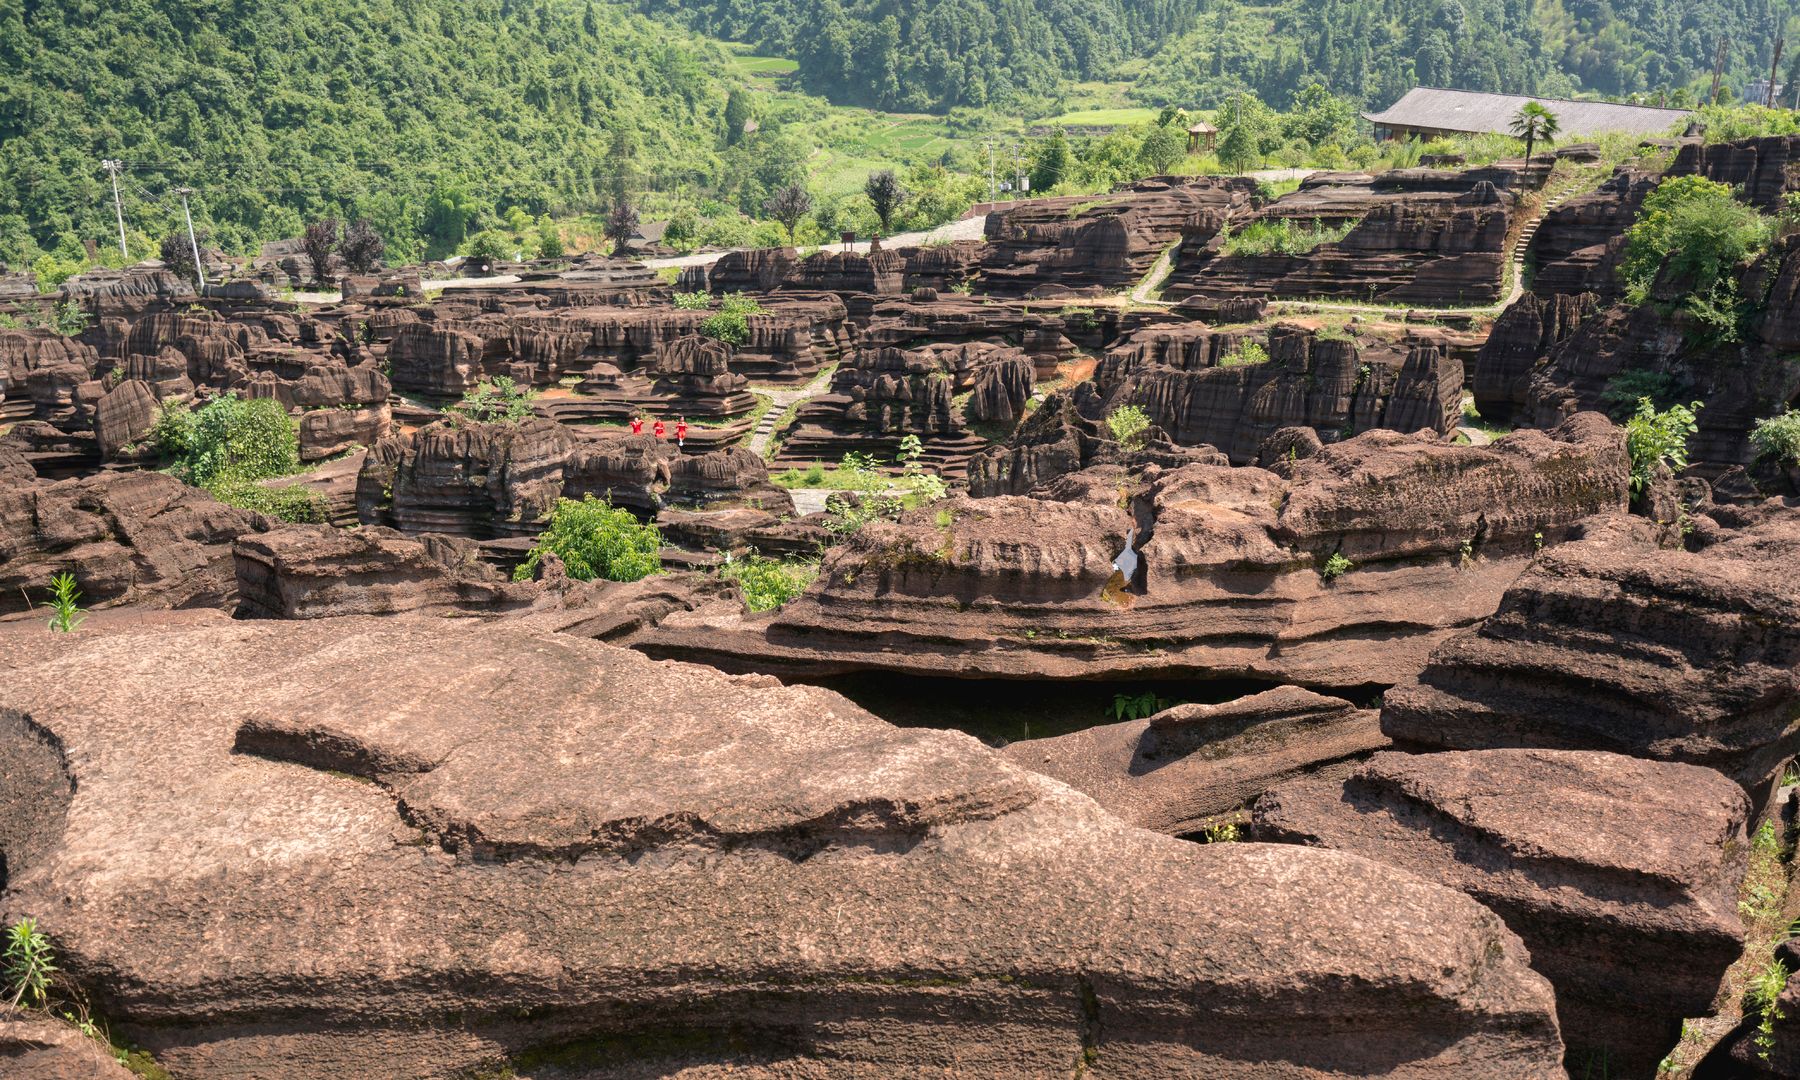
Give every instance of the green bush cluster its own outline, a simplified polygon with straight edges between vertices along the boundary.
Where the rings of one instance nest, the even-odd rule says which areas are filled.
[[[1152,422],[1144,409],[1134,404],[1118,406],[1106,416],[1106,424],[1114,440],[1127,449],[1137,449],[1143,445]]]
[[[746,345],[750,338],[748,316],[764,311],[755,299],[741,294],[731,294],[721,299],[718,312],[702,322],[698,329],[701,334],[735,347]]]
[[[753,555],[746,558],[729,558],[719,571],[720,578],[736,583],[743,595],[746,607],[753,612],[762,612],[778,608],[802,593],[819,574],[819,563],[811,560],[780,560]]]
[[[1694,319],[1704,344],[1723,344],[1741,341],[1756,299],[1739,295],[1738,267],[1766,249],[1774,234],[1774,222],[1736,199],[1729,186],[1697,176],[1678,176],[1665,179],[1646,198],[1636,222],[1627,232],[1625,250],[1617,271],[1633,303],[1647,303],[1659,275],[1666,272],[1687,297],[1680,304]]]
[[[1636,412],[1626,423],[1627,451],[1631,466],[1630,489],[1634,496],[1642,494],[1654,478],[1659,465],[1666,463],[1672,471],[1678,473],[1688,466],[1688,442],[1697,430],[1695,411],[1701,408],[1701,403],[1695,402],[1688,406],[1675,405],[1659,411],[1649,398],[1642,398]]]
[[[166,405],[148,437],[172,462],[171,472],[192,485],[210,489],[291,474],[299,469],[297,425],[278,401],[270,398],[245,399],[230,394],[214,399],[195,412],[182,404]]]
[[[453,411],[478,422],[517,424],[532,416],[531,401],[534,396],[532,392],[519,386],[510,376],[501,376],[491,379],[484,379],[466,393],[458,403],[451,407]]]
[[[1222,244],[1223,254],[1236,256],[1299,255],[1305,254],[1322,245],[1340,241],[1355,227],[1356,221],[1329,227],[1317,218],[1307,226],[1288,218],[1264,219],[1252,222],[1241,231],[1229,233]]]
[[[661,533],[654,525],[642,524],[628,511],[588,494],[579,501],[559,498],[546,531],[540,536],[527,559],[514,573],[517,580],[529,580],[535,573],[546,551],[559,557],[571,579],[584,580],[637,581],[660,570]]]
[[[1244,341],[1221,357],[1217,366],[1224,367],[1245,366],[1265,363],[1270,360],[1269,352],[1260,344],[1253,341]]]
[[[1750,434],[1750,439],[1759,456],[1777,461],[1789,467],[1800,466],[1800,412],[1784,411],[1778,415],[1757,421]]]

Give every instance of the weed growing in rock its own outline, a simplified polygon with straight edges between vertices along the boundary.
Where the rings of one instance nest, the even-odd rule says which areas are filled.
[[[1260,364],[1268,362],[1270,357],[1266,349],[1261,345],[1252,341],[1245,341],[1221,357],[1217,366],[1222,367],[1230,367]]]
[[[1759,457],[1772,459],[1788,466],[1800,466],[1800,412],[1786,411],[1780,414],[1757,422],[1750,434],[1750,441],[1757,451]]]
[[[559,557],[570,577],[582,581],[599,579],[626,582],[639,580],[660,570],[661,532],[653,525],[642,524],[628,511],[588,495],[580,501],[559,498],[548,527],[522,565],[515,571],[515,580],[530,580],[547,551]]]
[[[1108,713],[1116,721],[1125,721],[1146,719],[1170,707],[1172,703],[1159,697],[1152,692],[1147,691],[1136,695],[1121,693],[1115,695]]]
[[[521,423],[531,415],[530,402],[533,396],[530,391],[519,387],[511,377],[502,376],[489,380],[483,380],[465,394],[453,410],[476,421],[515,424]]]
[[[1203,834],[1205,843],[1221,843],[1236,842],[1242,839],[1242,831],[1240,825],[1234,822],[1225,822],[1212,825],[1206,827]]]
[[[711,298],[708,293],[701,291],[694,292],[675,292],[672,298],[675,308],[683,310],[704,310],[711,307]]]
[[[11,1005],[41,1006],[46,1003],[51,979],[57,970],[52,949],[47,938],[39,931],[35,920],[26,917],[7,929],[5,950],[0,955],[0,969],[4,975]]]
[[[1108,428],[1114,439],[1128,450],[1142,447],[1152,423],[1146,412],[1138,405],[1123,405],[1113,410],[1106,418]]]
[[[1678,473],[1688,466],[1687,442],[1697,430],[1695,411],[1703,406],[1697,401],[1686,407],[1677,405],[1659,412],[1648,397],[1640,399],[1637,412],[1627,421],[1627,449],[1631,464],[1630,490],[1634,496],[1641,495],[1648,487],[1660,464],[1667,463],[1671,470]]]
[[[1256,220],[1240,231],[1228,235],[1223,243],[1222,253],[1231,256],[1303,255],[1322,245],[1342,241],[1355,226],[1354,220],[1334,226],[1326,226],[1321,219],[1314,219],[1309,226],[1299,224],[1289,218]]]
[[[754,555],[740,560],[729,555],[719,571],[720,578],[736,583],[743,595],[746,607],[753,612],[769,611],[780,607],[804,591],[819,574],[819,562],[803,560],[779,560]]]
[[[1333,553],[1325,562],[1319,570],[1319,575],[1324,582],[1330,582],[1335,580],[1353,569],[1355,564],[1341,553]]]
[[[1778,1021],[1786,1018],[1779,1006],[1779,997],[1785,988],[1789,974],[1785,964],[1778,960],[1772,960],[1750,977],[1746,991],[1745,1012],[1759,1017],[1757,1032],[1753,1039],[1759,1058],[1767,1062],[1775,1042],[1774,1025]]]
[[[77,629],[86,617],[79,605],[81,593],[73,573],[61,572],[51,578],[52,599],[46,604],[53,612],[49,625],[50,631],[69,633]]]

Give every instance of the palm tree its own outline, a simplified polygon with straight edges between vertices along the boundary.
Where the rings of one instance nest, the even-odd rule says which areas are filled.
[[[1558,120],[1553,113],[1538,101],[1527,101],[1513,118],[1510,129],[1513,135],[1526,141],[1526,164],[1529,168],[1535,145],[1539,142],[1552,145],[1560,129]]]

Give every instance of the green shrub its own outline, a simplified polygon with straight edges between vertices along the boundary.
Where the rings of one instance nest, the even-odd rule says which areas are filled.
[[[1108,428],[1113,438],[1122,446],[1128,449],[1142,447],[1151,424],[1149,417],[1140,406],[1127,404],[1114,409],[1106,418]]]
[[[1786,466],[1800,466],[1800,412],[1785,411],[1775,416],[1757,421],[1750,435],[1750,440],[1760,457],[1773,459]]]
[[[1267,351],[1261,344],[1251,341],[1244,341],[1220,358],[1217,366],[1224,367],[1245,366],[1265,363],[1269,361],[1270,357]]]
[[[1688,466],[1687,443],[1697,429],[1694,411],[1702,407],[1697,401],[1686,407],[1677,405],[1659,412],[1648,397],[1640,399],[1638,411],[1626,422],[1627,451],[1631,464],[1630,488],[1633,495],[1641,495],[1653,479],[1659,464],[1666,462],[1677,474]]]
[[[1204,843],[1224,843],[1237,842],[1242,839],[1242,831],[1240,825],[1234,822],[1226,822],[1207,826],[1204,830]]]
[[[209,488],[223,483],[252,481],[294,473],[299,467],[297,426],[279,402],[271,398],[243,399],[228,394],[212,401],[184,420],[178,410],[165,410],[152,434],[160,446],[180,447],[185,439],[186,450],[178,450],[173,471],[188,483]]]
[[[654,525],[641,524],[630,512],[588,495],[581,500],[559,499],[547,529],[514,575],[516,580],[527,580],[534,574],[546,550],[560,557],[570,577],[582,581],[599,579],[626,582],[639,580],[660,570],[661,535]]]
[[[1153,691],[1146,691],[1138,694],[1116,693],[1107,712],[1115,721],[1126,721],[1146,719],[1171,707],[1173,703],[1165,699],[1159,698]]]
[[[53,951],[47,939],[38,929],[34,919],[25,918],[7,928],[5,952],[0,953],[0,968],[3,972],[11,1006],[42,1006],[47,1002],[51,977],[57,972]]]
[[[711,298],[708,293],[701,291],[694,292],[675,292],[672,297],[675,308],[683,310],[704,310],[711,307]]]
[[[1607,407],[1608,414],[1616,421],[1622,423],[1637,410],[1640,401],[1648,397],[1659,408],[1674,403],[1677,390],[1677,379],[1668,373],[1641,369],[1630,369],[1610,378],[1602,391],[1601,400]]]
[[[186,402],[162,402],[158,418],[147,437],[147,441],[154,446],[162,457],[168,460],[179,460],[191,452],[194,429],[194,414]]]
[[[486,230],[476,235],[469,241],[465,253],[468,259],[476,263],[485,263],[490,265],[510,260],[515,249],[502,234],[493,230]]]
[[[1228,234],[1222,245],[1223,254],[1230,256],[1303,255],[1324,244],[1342,241],[1357,224],[1353,221],[1334,226],[1327,226],[1317,218],[1307,227],[1287,218],[1255,220],[1241,231]]]
[[[721,298],[720,307],[721,313],[742,315],[759,314],[764,310],[755,298],[741,293],[732,293]]]
[[[1325,582],[1331,582],[1354,569],[1355,564],[1340,552],[1332,554],[1318,571],[1321,579]]]
[[[1633,302],[1643,302],[1665,264],[1674,280],[1688,295],[1682,306],[1699,321],[1702,334],[1715,342],[1739,341],[1750,307],[1737,292],[1736,267],[1766,249],[1773,235],[1773,222],[1737,200],[1729,186],[1697,176],[1677,176],[1663,181],[1647,198],[1635,224],[1629,229],[1618,272]]]
[[[78,336],[89,327],[90,317],[87,312],[72,300],[65,300],[57,305],[54,312],[53,327],[58,334],[69,337]]]
[[[720,578],[736,583],[743,595],[746,607],[753,612],[769,611],[780,607],[803,592],[819,574],[819,565],[816,561],[770,559],[758,555],[742,559],[729,558],[719,571]]]
[[[533,396],[531,391],[519,388],[513,378],[501,376],[490,380],[483,379],[472,389],[467,392],[453,410],[476,421],[517,424],[531,416],[530,402]]]
[[[214,484],[208,491],[220,502],[243,509],[264,514],[286,522],[306,524],[324,524],[330,521],[328,501],[320,493],[296,486],[266,487],[254,482],[231,481]]]
[[[749,329],[746,314],[739,312],[726,312],[722,311],[705,319],[698,328],[699,333],[734,347],[741,347],[749,342]]]

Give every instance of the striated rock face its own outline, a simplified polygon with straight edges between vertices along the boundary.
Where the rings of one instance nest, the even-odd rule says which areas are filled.
[[[1240,464],[1255,461],[1262,442],[1280,428],[1310,426],[1329,442],[1372,428],[1447,434],[1458,422],[1463,380],[1462,364],[1425,345],[1401,354],[1363,353],[1354,341],[1322,338],[1294,327],[1277,327],[1268,334],[1266,362],[1218,366],[1245,337],[1237,334],[1215,334],[1198,325],[1147,330],[1108,354],[1095,376],[1107,397],[1107,411],[1128,404],[1138,405],[1177,443],[1214,445]]]
[[[75,575],[87,608],[127,603],[148,608],[229,607],[235,602],[236,588],[230,549],[236,539],[266,529],[270,523],[261,516],[218,503],[204,492],[154,472],[117,472],[61,481],[0,489],[0,613],[25,610],[27,591],[34,606],[45,598],[51,576],[66,571]]]
[[[1769,214],[1780,211],[1784,194],[1800,188],[1795,178],[1796,165],[1800,163],[1800,136],[1782,135],[1751,138],[1727,143],[1683,142],[1668,172],[1669,176],[1698,175],[1742,190],[1744,200]]]
[[[712,264],[706,277],[711,291],[717,294],[770,292],[777,288],[793,274],[796,266],[796,253],[791,247],[728,251]]]
[[[1166,179],[1143,180],[1105,196],[1076,196],[1023,200],[989,214],[985,224],[986,245],[979,288],[996,297],[1097,295],[1135,284],[1146,274],[1162,252],[1181,237],[1209,227],[1216,233],[1230,215],[1248,205],[1252,182],[1236,178],[1197,178],[1176,184]]]
[[[1104,407],[1090,383],[1083,382],[1068,391],[1050,394],[1011,436],[1005,445],[992,447],[969,459],[968,482],[970,497],[987,498],[999,495],[1027,495],[1049,486],[1060,477],[1096,466],[1116,467],[1122,474],[1153,465],[1167,469],[1195,463],[1229,466],[1229,458],[1210,447],[1178,447],[1153,428],[1141,448],[1127,449],[1103,434],[1103,426],[1096,418]]]
[[[1623,526],[1594,529],[1592,538],[1546,550],[1509,590],[1493,617],[1444,643],[1415,681],[1388,691],[1382,729],[1401,744],[1450,749],[1529,747],[1600,750],[1713,767],[1759,795],[1763,784],[1800,750],[1800,583],[1791,571],[1792,554],[1800,540],[1800,512],[1785,509],[1741,530],[1710,530],[1714,540],[1699,551],[1654,549]]]
[[[1477,408],[1484,421],[1496,424],[1510,424],[1529,399],[1529,381],[1536,364],[1575,333],[1581,322],[1599,309],[1598,297],[1590,293],[1542,297],[1526,292],[1497,318],[1473,368],[1473,391]]]
[[[981,241],[965,240],[932,246],[900,249],[905,258],[903,292],[910,293],[920,288],[947,294],[966,285],[979,271],[984,245]]]
[[[1277,783],[1321,769],[1335,776],[1361,755],[1386,747],[1375,710],[1357,710],[1350,702],[1284,686],[1222,705],[1179,705],[1142,720],[1099,726],[1064,736],[1013,743],[1001,751],[1012,761],[1072,786],[1133,825],[1170,834],[1191,834],[1253,801]]]
[[[1076,792],[1010,764],[961,734],[892,728],[830,692],[661,663],[576,637],[457,620],[343,619],[23,638],[0,653],[0,753],[40,752],[51,783],[0,786],[0,820],[44,822],[29,844],[12,844],[2,918],[41,914],[65,965],[119,1030],[184,1078],[392,1077],[396,1061],[425,1079],[532,1069],[548,1055],[589,1071],[730,1072],[742,1076],[955,1074],[1023,1078],[1097,1068],[1123,1076],[1265,1077],[1273,1060],[1308,1076],[1545,1080],[1562,1075],[1552,995],[1513,933],[1469,898],[1357,857],[1285,846],[1189,844],[1125,826]]]
[[[383,524],[411,533],[438,532],[481,539],[534,534],[541,530],[563,489],[565,465],[576,443],[568,428],[548,420],[530,419],[518,424],[441,421],[408,436],[385,439],[369,449],[357,485],[358,516],[364,524]]]
[[[1542,297],[1593,292],[1611,301],[1620,292],[1610,251],[1636,219],[1645,198],[1662,177],[1625,166],[1595,192],[1575,196],[1545,212],[1526,254],[1533,267],[1532,291]]]
[[[345,531],[324,526],[291,526],[240,540],[232,549],[238,588],[237,617],[292,619],[462,610],[495,613],[530,603],[537,593],[535,586],[510,583],[499,571],[480,561],[478,544],[464,538],[430,534],[414,538],[378,526]]]
[[[1501,298],[1506,236],[1510,226],[1511,197],[1472,172],[1448,186],[1439,174],[1420,182],[1394,173],[1379,178],[1328,176],[1310,178],[1300,189],[1252,215],[1233,220],[1232,230],[1239,233],[1259,222],[1300,226],[1354,224],[1345,237],[1299,254],[1227,254],[1218,235],[1192,234],[1185,237],[1164,296],[1180,302],[1193,295],[1221,299],[1257,297],[1333,297],[1373,302],[1448,305],[1493,303]]]
[[[1735,905],[1746,866],[1746,798],[1737,786],[1711,769],[1591,752],[1536,750],[1488,750],[1424,755],[1381,753],[1346,778],[1312,777],[1284,783],[1255,804],[1254,836],[1358,854],[1466,892],[1499,915],[1527,943],[1533,966],[1553,984],[1571,1073],[1649,1080],[1681,1036],[1683,1019],[1708,1014],[1724,973],[1742,950],[1743,927]]]
[[[12,1080],[131,1080],[134,1075],[111,1056],[99,1039],[83,1035],[72,1023],[64,1022],[45,1012],[36,1012],[0,1005],[0,1073]],[[6,275],[0,273],[0,284]]]
[[[149,384],[138,379],[126,379],[98,401],[95,407],[95,434],[102,456],[109,459],[116,457],[127,445],[135,443],[149,433],[159,416],[159,402]]]
[[[814,291],[850,294],[898,295],[902,292],[907,270],[907,258],[892,250],[879,250],[867,254],[821,250],[796,263],[783,283],[790,287]]]
[[[1627,470],[1621,433],[1599,416],[1586,415],[1552,433],[1520,432],[1482,448],[1448,445],[1433,437],[1373,431],[1272,470],[1200,465],[1130,474],[1106,466],[1062,477],[1030,497],[954,498],[863,529],[827,556],[819,581],[769,619],[745,619],[734,613],[670,619],[643,645],[654,655],[703,660],[730,668],[817,674],[872,670],[969,677],[1267,677],[1318,687],[1385,685],[1417,672],[1436,643],[1490,615],[1539,542],[1555,544],[1582,518],[1625,507]],[[1105,587],[1130,530],[1142,562],[1132,591],[1121,596]],[[1328,581],[1319,572],[1333,554],[1350,559],[1357,569]]]

